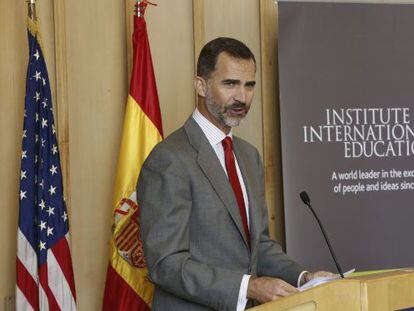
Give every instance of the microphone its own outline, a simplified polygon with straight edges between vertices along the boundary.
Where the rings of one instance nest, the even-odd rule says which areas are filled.
[[[300,197],[304,204],[307,205],[316,219],[322,232],[331,254],[335,263],[337,269],[342,279],[343,278],[344,278],[343,272],[339,264],[332,247],[325,231],[323,226],[316,213],[312,207],[310,203],[310,199],[308,195],[305,191],[304,191],[300,193]]]

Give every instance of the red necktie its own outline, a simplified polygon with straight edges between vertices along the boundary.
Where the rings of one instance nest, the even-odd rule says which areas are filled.
[[[243,195],[242,190],[236,169],[234,154],[233,155],[232,141],[231,137],[227,136],[226,138],[222,140],[223,149],[224,149],[226,167],[229,180],[237,201],[242,221],[247,240],[250,248],[250,237],[249,230],[247,222],[246,210]]]

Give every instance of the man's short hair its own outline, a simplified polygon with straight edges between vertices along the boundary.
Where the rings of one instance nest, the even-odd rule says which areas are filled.
[[[214,71],[217,61],[218,55],[223,52],[235,58],[243,59],[247,60],[252,59],[256,64],[255,58],[253,54],[249,48],[242,42],[238,40],[231,38],[223,37],[219,37],[207,43],[202,49],[199,56],[197,64],[197,76],[205,78],[209,78],[210,74]]]

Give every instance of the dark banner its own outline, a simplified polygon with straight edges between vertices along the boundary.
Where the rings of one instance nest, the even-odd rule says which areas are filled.
[[[414,4],[322,3],[279,1],[279,66],[283,171],[287,253],[309,269],[323,269],[336,270],[319,229],[310,212],[299,198],[300,191],[307,191],[311,199],[311,203],[321,218],[344,270],[354,267],[359,270],[414,266],[414,27]]]

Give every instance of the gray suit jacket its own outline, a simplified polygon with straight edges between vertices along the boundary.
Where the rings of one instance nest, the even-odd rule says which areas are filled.
[[[251,251],[247,244],[237,203],[229,182],[215,152],[197,123],[190,117],[182,128],[175,132],[155,147],[145,162],[141,171],[137,189],[138,201],[141,211],[141,235],[150,276],[156,287],[152,306],[153,310],[236,310],[237,300],[243,274],[279,277],[296,286],[297,279],[303,269],[283,253],[279,245],[268,237],[268,216],[265,202],[263,169],[259,154],[255,148],[241,139],[233,137],[234,152],[238,161],[248,193],[251,241]]]

